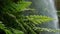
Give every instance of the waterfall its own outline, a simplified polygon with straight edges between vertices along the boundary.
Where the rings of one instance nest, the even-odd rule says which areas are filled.
[[[54,29],[58,29],[59,28],[58,25],[58,21],[57,12],[54,5],[54,0],[27,0],[29,1],[33,2],[32,3],[31,7],[36,9],[36,11],[35,12],[39,15],[49,16],[50,17],[56,19],[48,23],[40,24],[39,26],[41,27]],[[59,34],[57,31],[56,33],[50,32],[51,33],[47,32],[43,32],[40,34]]]

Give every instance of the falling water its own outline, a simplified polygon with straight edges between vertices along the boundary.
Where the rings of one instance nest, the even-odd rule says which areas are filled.
[[[52,22],[41,24],[43,25],[38,25],[41,27],[47,28],[58,29],[58,20],[56,10],[54,6],[54,1],[52,0],[30,0],[28,1],[32,1],[32,3],[31,7],[36,9],[37,10],[35,12],[39,15],[43,15],[51,17],[55,19],[56,20],[50,21]],[[51,33],[47,32],[44,32],[40,34],[59,34],[57,33],[53,33],[49,32]]]

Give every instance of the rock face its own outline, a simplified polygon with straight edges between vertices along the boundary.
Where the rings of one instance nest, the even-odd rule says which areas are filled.
[[[56,10],[54,5],[54,1],[52,0],[29,0],[27,1],[32,1],[32,3],[31,7],[36,9],[35,13],[36,11],[36,14],[41,15],[43,15],[51,17],[55,19],[56,20],[50,21],[52,22],[46,23],[41,25],[41,24],[38,26],[46,28],[58,29],[58,20]],[[47,32],[43,32],[40,34],[59,34],[59,33]]]
[[[55,0],[55,3],[57,10],[60,10],[60,0]]]

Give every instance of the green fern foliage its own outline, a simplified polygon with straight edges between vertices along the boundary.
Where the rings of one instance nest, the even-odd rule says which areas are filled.
[[[50,32],[60,32],[60,30],[58,29],[54,29],[46,28],[34,27],[33,29],[39,32],[45,31]]]
[[[51,30],[45,28],[41,28],[41,29],[39,28],[39,29],[36,29],[36,28],[34,29],[34,27],[37,27],[38,28],[38,27],[36,26],[37,24],[41,24],[45,22],[47,22],[53,20],[54,19],[46,16],[41,16],[41,15],[28,15],[28,16],[25,16],[24,14],[23,11],[27,12],[25,10],[35,10],[35,9],[32,9],[28,7],[31,5],[32,2],[28,2],[23,0],[18,0],[16,1],[16,0],[0,0],[0,29],[2,29],[0,30],[1,32],[4,31],[6,34],[37,34],[40,33],[41,30],[43,30],[43,31],[48,31],[49,30],[49,32],[51,32]],[[0,34],[2,34],[2,33],[0,33]],[[39,33],[38,30],[39,30]],[[29,8],[29,9],[28,9]],[[1,30],[2,30],[2,31]],[[55,30],[54,30],[55,31]]]
[[[41,16],[37,15],[29,15],[31,16],[26,16],[28,20],[29,20],[36,24],[39,24],[43,22],[47,22],[52,20],[54,19],[46,16],[39,15]]]

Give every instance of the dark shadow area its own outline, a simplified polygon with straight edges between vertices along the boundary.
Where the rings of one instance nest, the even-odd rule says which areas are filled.
[[[0,29],[0,34],[6,34],[4,30]]]

